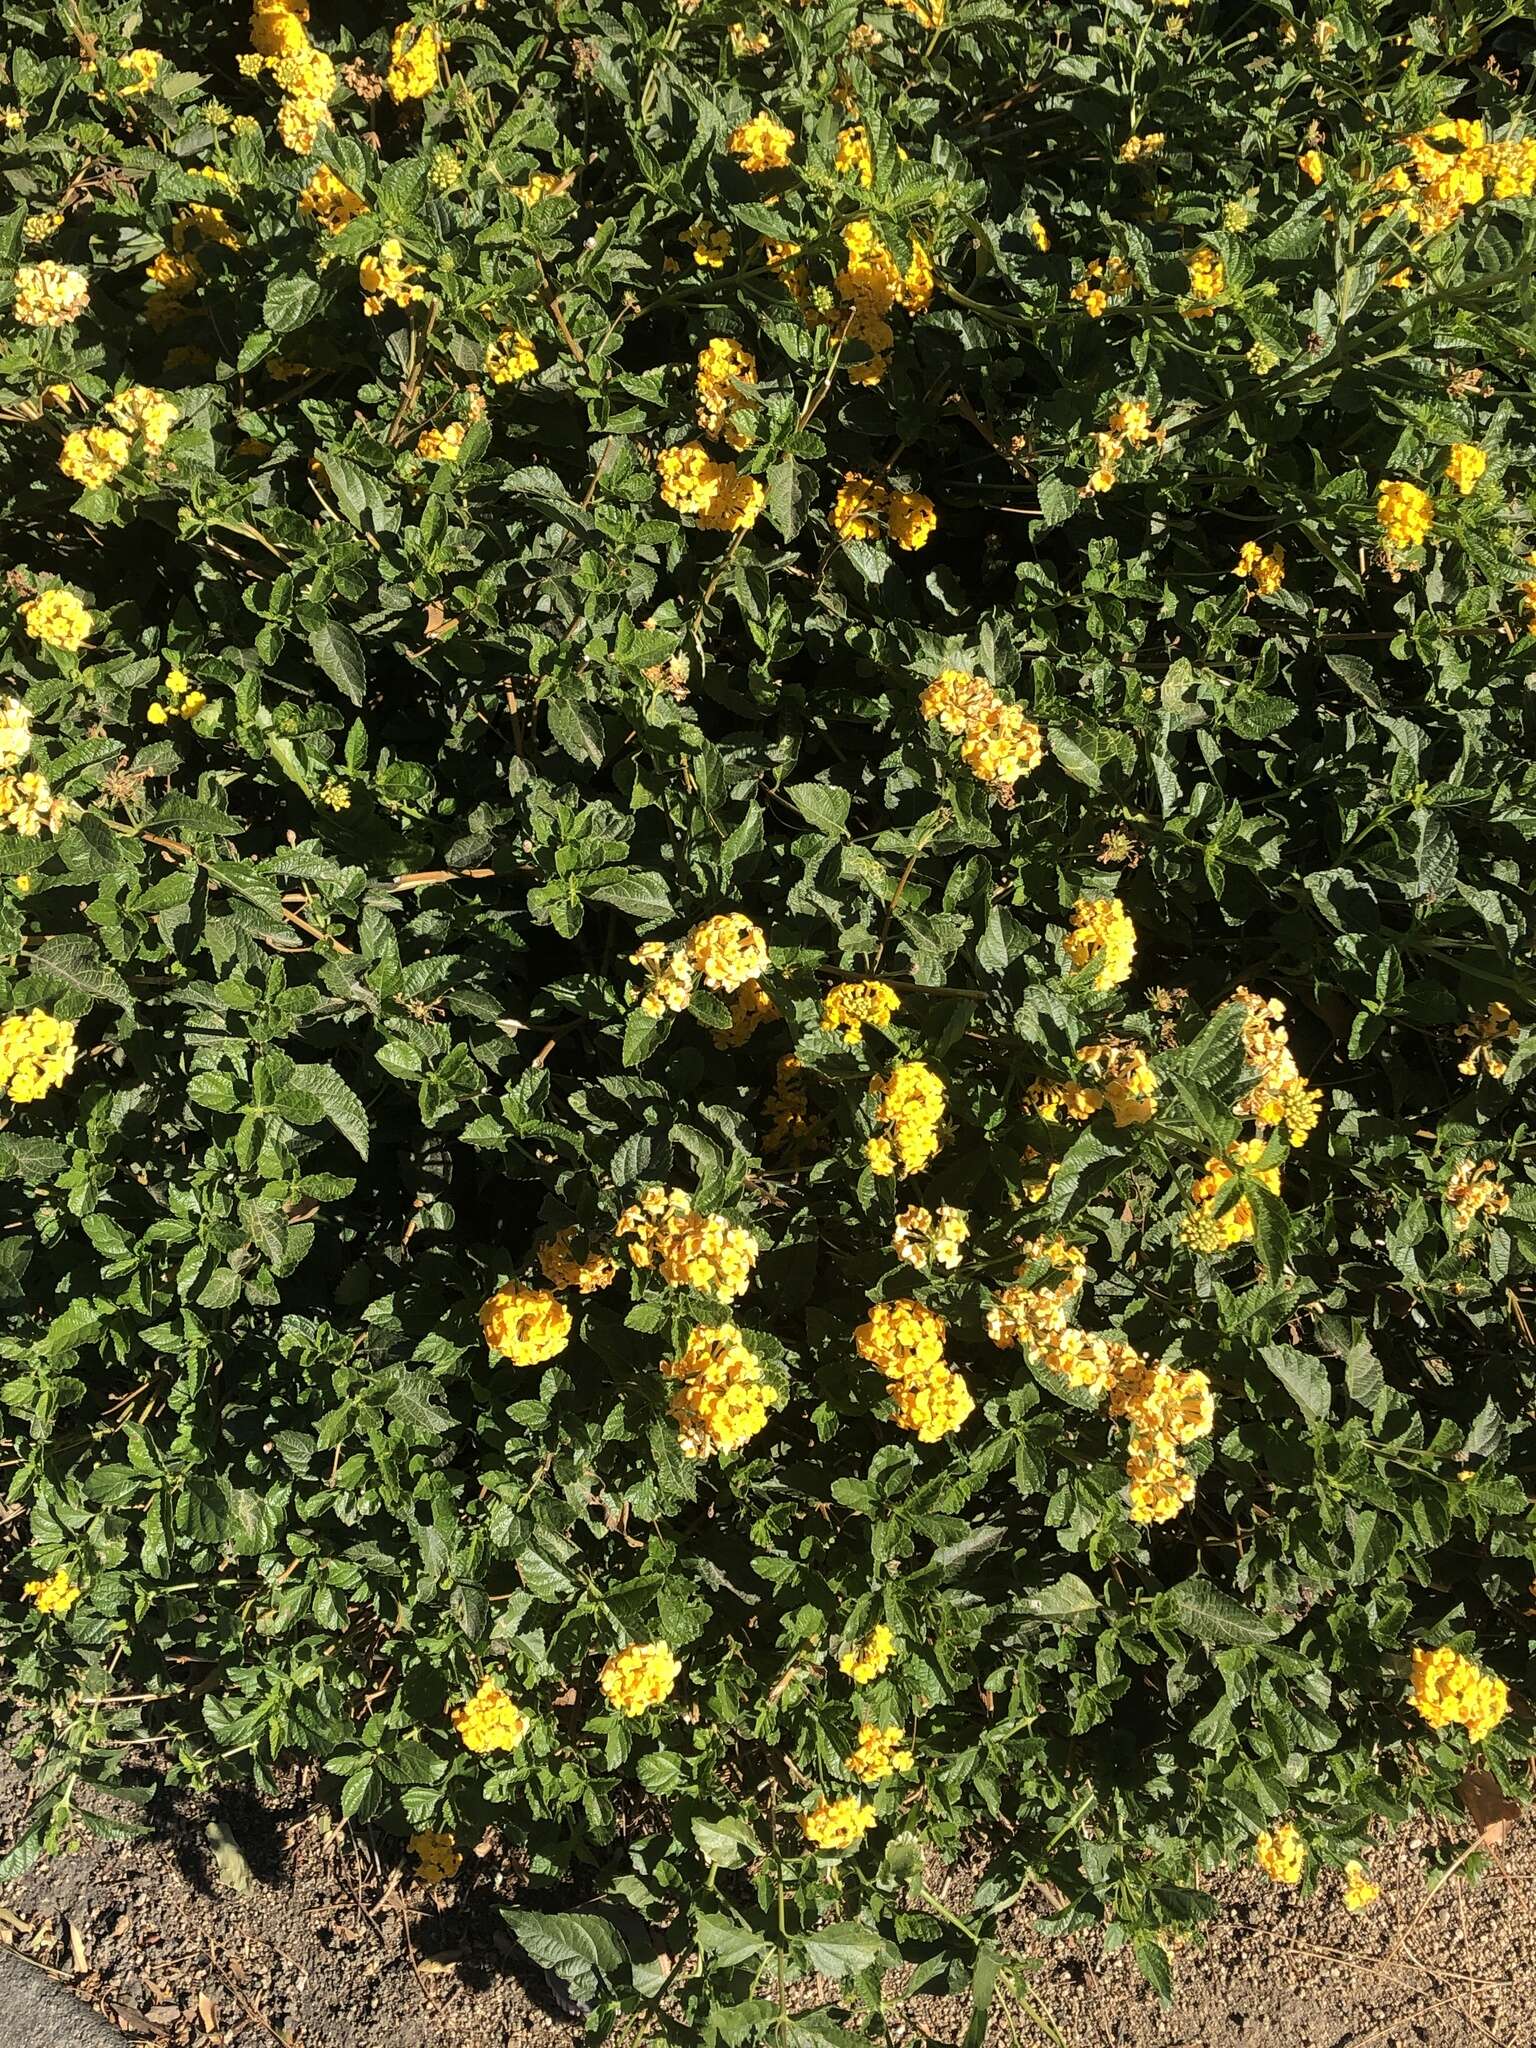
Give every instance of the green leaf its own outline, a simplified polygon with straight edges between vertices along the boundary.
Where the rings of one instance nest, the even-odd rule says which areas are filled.
[[[103,960],[95,943],[82,935],[70,935],[47,940],[25,957],[32,976],[46,997],[64,992],[72,999],[68,1013],[78,1018],[91,1003],[105,1001],[124,1008],[133,1000],[131,990],[118,971]]]
[[[1261,1347],[1260,1354],[1269,1369],[1290,1394],[1310,1422],[1326,1421],[1331,1411],[1332,1389],[1326,1364],[1322,1359],[1302,1352],[1289,1345],[1273,1344]]]
[[[873,1966],[885,1967],[895,1960],[894,1952],[874,1929],[859,1922],[847,1921],[822,1927],[804,1935],[799,1944],[810,1968],[836,1982]]]
[[[364,700],[366,671],[361,647],[355,635],[338,621],[330,620],[317,628],[308,636],[311,651],[317,664],[350,702],[361,704]]]
[[[961,2048],[984,2048],[988,2029],[988,2020],[1002,1963],[1001,1954],[992,1943],[984,1941],[978,1945],[971,1975],[971,2012]]]
[[[731,1868],[760,1857],[763,1852],[758,1840],[746,1823],[734,1817],[709,1818],[696,1815],[691,1822],[691,1831],[700,1852],[710,1864],[720,1867]]]
[[[320,308],[322,289],[312,276],[291,273],[277,276],[267,288],[263,302],[262,323],[273,336],[293,331],[307,324]]]
[[[358,1096],[330,1066],[298,1068],[294,1077],[295,1083],[317,1099],[324,1114],[340,1134],[365,1161],[368,1157],[369,1129],[367,1114]]]
[[[694,1935],[701,1952],[722,1968],[734,1967],[751,1961],[768,1952],[767,1941],[733,1917],[700,1911],[693,1922]]]
[[[642,923],[657,923],[674,916],[673,904],[664,879],[655,872],[628,870],[612,872],[607,879],[585,889],[583,893],[591,898],[609,905]]]
[[[785,786],[782,793],[788,797],[802,817],[816,829],[832,837],[841,836],[845,831],[851,804],[850,792],[835,786],[802,782]]]
[[[609,1921],[588,1913],[549,1914],[505,1908],[500,1909],[521,1948],[533,1962],[556,1973],[576,1996],[590,1998],[600,1982],[615,1990],[621,1984],[629,1966],[629,1954]]]
[[[1176,1626],[1202,1643],[1221,1645],[1257,1644],[1275,1641],[1283,1630],[1204,1579],[1190,1578],[1172,1587],[1165,1597]]]

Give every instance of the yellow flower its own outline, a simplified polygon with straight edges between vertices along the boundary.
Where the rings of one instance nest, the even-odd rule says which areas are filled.
[[[1323,1100],[1322,1093],[1304,1083],[1289,1047],[1284,1005],[1277,997],[1266,1000],[1239,986],[1231,1000],[1242,1005],[1247,1011],[1242,1030],[1245,1063],[1258,1072],[1254,1087],[1233,1106],[1237,1114],[1251,1117],[1271,1128],[1284,1124],[1292,1146],[1300,1146],[1319,1121]]]
[[[847,472],[835,497],[831,518],[834,530],[841,540],[869,540],[878,537],[890,495],[884,486],[858,473]]]
[[[916,1435],[922,1443],[935,1443],[959,1428],[974,1410],[974,1402],[963,1376],[945,1365],[937,1365],[924,1372],[908,1375],[892,1381],[889,1391],[898,1427]]]
[[[941,1203],[937,1215],[921,1205],[910,1205],[897,1214],[891,1247],[899,1259],[919,1270],[933,1266],[952,1271],[960,1265],[969,1232],[967,1212]]]
[[[424,1884],[430,1886],[452,1879],[462,1866],[462,1856],[457,1850],[453,1833],[449,1831],[424,1831],[411,1834],[408,1840],[407,1849],[418,1861],[417,1877]]]
[[[746,1044],[760,1026],[779,1018],[780,1013],[776,1004],[755,978],[748,978],[731,996],[729,1005],[731,1020],[727,1028],[711,1031],[712,1041],[718,1050],[733,1049]]]
[[[1343,1900],[1346,1910],[1352,1914],[1358,1914],[1369,1909],[1380,1895],[1381,1887],[1370,1879],[1365,1867],[1358,1860],[1349,1860],[1345,1866],[1345,1880]]]
[[[1269,1192],[1279,1194],[1280,1166],[1259,1167],[1258,1163],[1267,1147],[1267,1139],[1258,1137],[1233,1143],[1223,1158],[1207,1158],[1204,1172],[1194,1180],[1191,1191],[1191,1212],[1184,1225],[1185,1240],[1199,1251],[1221,1250],[1254,1238],[1255,1217],[1246,1196],[1241,1196],[1218,1215],[1214,1204],[1239,1167],[1246,1170]]]
[[[63,225],[64,215],[62,211],[49,210],[26,216],[23,225],[23,239],[29,247],[48,240]]]
[[[743,417],[750,419],[753,402],[750,389],[758,381],[755,356],[738,342],[718,337],[708,342],[698,355],[696,381],[696,419],[702,431],[740,451],[750,445],[751,435],[741,423]]]
[[[854,123],[842,129],[837,137],[836,156],[836,168],[840,174],[856,176],[859,183],[867,189],[874,183],[874,167],[872,151],[867,132],[862,123]]]
[[[77,1058],[74,1023],[55,1019],[36,1007],[28,1013],[9,1016],[0,1023],[0,1094],[17,1103],[36,1101],[70,1075]]]
[[[11,695],[0,696],[0,769],[14,768],[25,758],[31,746],[30,712],[23,701]]]
[[[72,1607],[82,1596],[83,1588],[75,1584],[65,1568],[60,1567],[50,1577],[26,1582],[23,1588],[23,1597],[32,1600],[40,1613],[47,1615],[67,1615]]]
[[[1108,423],[1109,430],[1133,446],[1139,446],[1153,437],[1151,410],[1143,399],[1131,398],[1121,402],[1110,415]]]
[[[741,474],[733,463],[714,461],[700,442],[691,442],[680,447],[663,449],[655,458],[662,499],[671,509],[694,514],[702,531],[747,531],[755,522],[767,498],[759,479]]]
[[[1326,161],[1322,153],[1316,149],[1309,149],[1298,156],[1297,163],[1304,175],[1315,185],[1320,184],[1325,174]]]
[[[1486,470],[1487,454],[1480,446],[1458,443],[1449,448],[1444,474],[1463,496],[1470,494]]]
[[[484,369],[492,382],[499,385],[523,380],[536,373],[539,367],[536,350],[530,337],[521,330],[505,329],[485,346]]]
[[[508,1282],[489,1297],[480,1310],[481,1325],[488,1346],[520,1367],[547,1362],[567,1348],[572,1326],[570,1311],[551,1293]]]
[[[902,1729],[895,1725],[883,1726],[867,1721],[860,1724],[856,1748],[844,1761],[849,1773],[867,1784],[874,1784],[898,1772],[911,1769],[915,1761],[913,1752],[906,1747]]]
[[[731,237],[728,230],[707,220],[700,220],[681,233],[680,239],[691,249],[695,263],[701,268],[722,269],[732,249]]]
[[[858,1846],[864,1836],[876,1823],[876,1809],[851,1794],[831,1801],[823,1794],[813,1809],[799,1815],[799,1823],[807,1841],[819,1850],[842,1850]]]
[[[1478,1162],[1467,1156],[1457,1164],[1444,1192],[1444,1199],[1452,1211],[1451,1228],[1458,1234],[1469,1231],[1480,1216],[1490,1222],[1509,1208],[1510,1196],[1499,1182],[1495,1161],[1488,1159]]]
[[[458,461],[467,429],[464,422],[453,422],[442,430],[427,428],[418,436],[417,452],[423,459],[441,463],[454,463]]]
[[[897,490],[890,493],[887,509],[887,522],[890,536],[896,546],[904,551],[916,551],[925,546],[937,525],[936,509],[932,501],[922,493]]]
[[[1471,1078],[1483,1071],[1496,1080],[1506,1072],[1507,1062],[1499,1048],[1519,1042],[1521,1027],[1505,1004],[1493,1000],[1484,1011],[1473,1013],[1468,1022],[1456,1027],[1456,1036],[1468,1041],[1469,1051],[1459,1064],[1458,1071]],[[0,738],[0,762],[5,758],[3,738]],[[4,710],[0,705],[0,726],[3,726]]]
[[[140,434],[148,451],[153,454],[163,451],[181,410],[165,393],[144,385],[132,385],[108,403],[107,411],[120,427]]]
[[[312,154],[320,132],[334,126],[329,107],[324,99],[306,96],[285,98],[280,106],[277,119],[278,134],[283,146],[293,154],[304,156]]]
[[[763,110],[733,131],[728,142],[728,150],[740,159],[748,173],[760,173],[785,167],[789,161],[789,153],[796,140],[795,132],[779,123]]]
[[[653,940],[642,943],[629,957],[630,964],[639,967],[646,976],[646,986],[639,998],[639,1008],[646,1015],[657,1017],[670,1013],[680,1013],[689,1007],[697,982],[697,974],[685,948]]]
[[[1203,246],[1188,259],[1189,287],[1192,295],[1199,300],[1213,300],[1222,296],[1226,288],[1226,276],[1224,262],[1214,250]]]
[[[433,24],[412,22],[401,23],[394,29],[391,45],[391,61],[384,82],[396,103],[428,97],[436,88],[439,80],[439,68],[445,45],[437,28]]]
[[[729,912],[712,917],[695,926],[688,935],[685,946],[690,963],[707,988],[729,994],[768,969],[769,960],[766,939],[762,930],[741,912]]]
[[[319,791],[319,800],[322,805],[338,813],[351,807],[351,795],[345,783],[337,778],[328,778]]]
[[[1136,935],[1130,918],[1117,898],[1077,899],[1071,912],[1071,928],[1064,941],[1064,950],[1073,969],[1080,972],[1095,968],[1092,986],[1102,993],[1124,982],[1131,975]]]
[[[20,605],[20,612],[26,633],[47,645],[68,652],[77,652],[92,631],[94,622],[91,613],[74,594],[61,588],[52,588]]]
[[[875,1117],[885,1136],[870,1141],[871,1147],[883,1142],[891,1164],[883,1169],[872,1149],[868,1153],[870,1167],[876,1172],[909,1174],[928,1164],[941,1147],[940,1129],[947,1103],[945,1084],[936,1072],[921,1061],[896,1062],[888,1075],[874,1077],[869,1088],[876,1099]]]
[[[576,1226],[567,1226],[539,1243],[536,1254],[542,1274],[551,1287],[558,1291],[574,1287],[580,1294],[585,1295],[604,1289],[616,1278],[618,1269],[614,1260],[606,1255],[589,1251],[583,1254],[576,1250]]]
[[[111,481],[128,462],[131,450],[128,438],[115,427],[94,427],[74,430],[67,435],[60,451],[58,466],[65,476],[87,489],[97,488]]]
[[[672,1692],[682,1667],[665,1641],[632,1643],[607,1659],[599,1676],[600,1687],[610,1706],[625,1717],[636,1718],[666,1700]]]
[[[885,1030],[901,1005],[896,991],[887,984],[877,980],[862,980],[837,984],[823,998],[819,1020],[821,1031],[840,1036],[847,1045],[860,1045],[865,1024]]]
[[[761,1430],[777,1397],[754,1354],[747,1348],[735,1324],[696,1325],[679,1357],[662,1361],[662,1374],[680,1382],[669,1402],[669,1414],[678,1427],[680,1448],[687,1458],[706,1459],[713,1451],[735,1450]]]
[[[923,1303],[913,1299],[879,1301],[870,1307],[867,1319],[853,1333],[857,1353],[888,1378],[899,1378],[943,1363],[947,1326],[944,1317]]]
[[[66,805],[63,799],[54,797],[46,778],[38,772],[19,775],[0,774],[0,829],[13,831],[23,838],[37,838],[44,832],[57,833],[66,815]]]
[[[1422,544],[1430,532],[1435,516],[1434,504],[1428,493],[1410,482],[1399,480],[1385,480],[1379,488],[1376,508],[1378,521],[1389,543],[1396,549],[1403,550]]]
[[[329,234],[336,235],[351,221],[370,210],[365,201],[328,166],[322,165],[316,169],[297,199],[300,214],[312,219]]]
[[[465,1747],[473,1752],[480,1753],[514,1749],[521,1743],[529,1727],[528,1717],[496,1682],[487,1676],[467,1701],[451,1709],[450,1720]]]
[[[84,274],[46,258],[39,265],[22,265],[15,273],[14,317],[20,324],[37,328],[58,328],[78,320],[88,310],[89,290]]]
[[[164,62],[162,54],[151,48],[139,47],[131,50],[118,60],[122,68],[133,74],[134,82],[120,88],[126,97],[146,92],[155,82]]]
[[[1258,593],[1263,596],[1272,596],[1283,586],[1285,574],[1284,550],[1278,545],[1267,554],[1258,543],[1250,540],[1243,544],[1231,573],[1240,578],[1251,578]]]
[[[364,311],[370,318],[381,314],[387,302],[405,308],[426,296],[421,288],[410,281],[420,274],[420,267],[408,262],[399,239],[391,237],[384,241],[377,252],[364,256],[359,263],[359,283],[364,296]]]
[[[839,1669],[859,1686],[870,1683],[882,1676],[895,1656],[895,1641],[891,1630],[883,1623],[878,1623],[842,1653],[839,1659]]]
[[[1293,1886],[1300,1882],[1307,1855],[1306,1845],[1293,1825],[1287,1821],[1273,1832],[1264,1830],[1257,1839],[1255,1859],[1259,1867],[1274,1883]]]
[[[295,99],[307,101],[327,101],[335,94],[336,76],[334,63],[327,53],[311,46],[276,59],[271,66],[272,75],[283,93]]]

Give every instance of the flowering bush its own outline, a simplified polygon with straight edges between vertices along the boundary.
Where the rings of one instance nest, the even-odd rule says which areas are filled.
[[[983,0],[636,5],[426,0],[410,11],[258,0],[247,27],[186,5],[7,9],[0,343],[8,567],[0,605],[0,1171],[6,1179],[1,1650],[41,1790],[0,1874],[113,1819],[95,1800],[141,1761],[192,1777],[318,1761],[343,1813],[412,1842],[424,1883],[447,1883],[489,1825],[590,1911],[513,1914],[521,1940],[613,2016],[660,2001],[704,2045],[844,2038],[792,1985],[814,1972],[855,2027],[898,1960],[908,1987],[992,1989],[994,1920],[1035,1881],[1054,1888],[1047,1933],[1101,1922],[1167,1988],[1163,1934],[1210,1911],[1201,1875],[1226,1860],[1368,1907],[1371,1830],[1419,1810],[1450,1812],[1470,1761],[1515,1790],[1532,1755],[1532,1135],[1536,591],[1529,349],[1536,218],[1518,10],[1029,5]],[[926,1852],[986,1851],[963,1926],[926,1888]]]

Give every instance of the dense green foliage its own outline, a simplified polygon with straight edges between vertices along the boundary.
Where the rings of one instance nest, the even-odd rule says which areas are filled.
[[[498,1828],[571,1898],[622,1900],[662,1931],[676,2040],[821,2042],[878,2025],[881,1970],[902,1958],[925,1985],[992,1987],[991,1916],[1036,1878],[1167,1981],[1159,1935],[1208,1911],[1199,1876],[1289,1818],[1321,1882],[1412,1809],[1450,1810],[1471,1758],[1514,1789],[1532,1752],[1533,1140],[1520,1105],[1531,1034],[1468,1058],[1473,1014],[1536,1010],[1536,584],[1531,591],[1536,203],[1476,164],[1470,130],[1421,139],[1443,115],[1518,138],[1532,38],[1493,0],[1410,8],[952,2],[927,6],[693,4],[427,0],[449,44],[421,97],[384,89],[394,18],[315,0],[307,35],[336,68],[309,155],[238,21],[187,6],[5,0],[0,419],[7,568],[0,629],[58,831],[0,831],[0,1011],[76,1022],[75,1069],[39,1098],[0,1103],[4,1673],[40,1763],[38,1804],[0,1873],[104,1820],[98,1794],[146,1762],[196,1779],[319,1759],[346,1815],[392,1830]],[[1026,1240],[1059,1233],[1086,1254],[1084,1324],[1210,1380],[1216,1426],[1188,1449],[1195,1499],[1151,1527],[1129,1518],[1120,1422],[985,1321]],[[1209,1254],[1187,1241],[1192,1183],[1250,1125],[1238,987],[1279,1000],[1321,1120],[1231,1181],[1254,1231]],[[774,1019],[732,1047],[719,994],[653,1018],[629,954],[740,909],[767,934]],[[750,1443],[708,1462],[681,1456],[660,1362],[728,1313],[784,1397]],[[942,1313],[976,1411],[935,1444],[905,1432],[852,1338],[874,1300],[912,1296]],[[486,1349],[476,1310],[563,1225],[620,1266],[549,1363],[522,1369]],[[751,1230],[762,1256],[730,1310],[631,1267],[615,1221],[656,1184]],[[978,673],[1044,732],[1044,760],[1003,800],[918,702],[944,669]],[[866,1166],[874,1076],[922,1059],[948,1091],[937,1157],[895,1185]],[[795,1821],[817,1793],[840,1797],[860,1720],[903,1727],[916,1763],[868,1793],[878,1821],[858,1849],[816,1856]],[[656,1995],[664,1973],[600,1922],[520,1919],[526,1945],[605,1993],[599,2023]],[[1410,1651],[1449,1642],[1511,1687],[1510,1714],[1481,1744],[1413,1712]],[[698,439],[761,483],[761,516],[727,534],[662,501],[656,455]],[[1158,1086],[1147,1121],[1039,1114],[1086,1044],[1140,1046]],[[844,228],[861,221],[932,294],[892,306],[883,365],[849,327]],[[169,394],[179,418],[81,491],[57,460],[131,385]],[[1061,946],[1081,897],[1118,897],[1138,939],[1130,979],[1100,991]],[[847,473],[932,500],[937,526],[920,548],[830,517]],[[661,1638],[684,1667],[668,1703],[625,1720],[597,1688],[610,1652]],[[697,355],[716,338],[752,353],[734,452],[695,425]],[[933,1910],[918,1848],[980,1839],[989,1859],[967,1934]],[[471,1754],[447,1718],[489,1673],[529,1716],[516,1750]],[[968,1212],[962,1263],[916,1272],[890,1249],[907,1203]],[[8,280],[46,257],[82,274],[90,304],[57,327],[16,318]],[[901,1008],[852,1047],[819,1028],[827,988],[878,973]],[[91,613],[77,650],[29,634],[20,607],[57,584]],[[1376,501],[1394,478],[1433,498],[1426,544],[1391,546]],[[794,132],[785,167],[749,171],[730,137],[764,109]],[[322,163],[365,205],[333,234],[297,204]],[[838,1656],[878,1620],[898,1643],[886,1675],[857,1690]],[[371,313],[358,276],[391,237],[414,274]],[[767,1142],[786,1056],[804,1142]],[[808,1969],[843,1981],[820,2015],[784,2017]],[[41,1614],[21,1586],[64,1569],[80,1600]],[[1279,589],[1233,572],[1244,543],[1285,556]],[[532,374],[489,377],[502,334],[532,342]],[[1455,445],[1488,457],[1465,493],[1445,471]],[[1483,1209],[1445,1191],[1485,1160]],[[1137,399],[1150,427],[1094,442]]]

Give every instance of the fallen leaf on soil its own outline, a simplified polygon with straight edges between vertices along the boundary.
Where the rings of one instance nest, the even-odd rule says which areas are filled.
[[[418,1973],[425,1975],[446,1973],[454,1969],[463,1958],[465,1952],[461,1950],[450,1950],[421,1958],[417,1964]]]
[[[220,1820],[215,1819],[208,1822],[205,1832],[213,1850],[216,1877],[221,1884],[238,1893],[246,1892],[252,1879],[248,1863],[233,1834]]]
[[[164,2038],[164,2030],[149,2021],[147,2017],[136,2009],[119,2004],[113,2004],[108,2009],[110,2016],[121,2030],[139,2036],[158,2040]]]
[[[1485,1847],[1500,1846],[1506,1838],[1510,1821],[1520,1818],[1521,1809],[1518,1803],[1508,1798],[1488,1770],[1473,1767],[1465,1773],[1460,1786],[1460,1796],[1470,1818],[1479,1831],[1480,1844]]]
[[[64,1923],[68,1938],[73,1966],[77,1975],[85,1975],[89,1969],[89,1955],[82,1933],[72,1920],[66,1917]]]
[[[218,2031],[217,2009],[205,1992],[199,1992],[197,1999],[198,2018],[205,2032],[211,2036],[216,2035]]]

